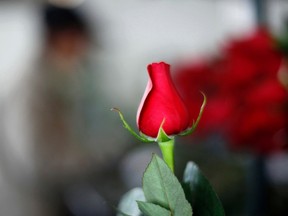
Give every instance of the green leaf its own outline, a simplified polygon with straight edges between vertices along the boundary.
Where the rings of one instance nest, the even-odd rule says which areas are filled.
[[[170,211],[158,205],[151,203],[138,201],[138,206],[142,213],[146,216],[170,216],[172,215]]]
[[[208,180],[206,178],[201,172],[196,164],[192,162],[188,162],[184,173],[183,182],[183,186],[186,196],[186,197],[192,206],[193,210],[194,216],[224,216],[225,214],[224,210],[220,201],[217,195],[214,191]]]
[[[160,206],[170,211],[173,216],[192,216],[192,209],[188,201],[186,200],[184,192],[178,180],[164,161],[153,153],[152,159],[147,168],[144,174],[143,179],[143,189],[147,202],[155,204]]]
[[[118,212],[117,216],[130,216],[128,215],[135,216],[140,216],[141,214],[141,213],[137,205],[137,202],[135,201],[145,201],[145,198],[143,190],[140,188],[135,188],[133,189],[132,189],[123,195],[119,203],[117,211],[119,211]]]

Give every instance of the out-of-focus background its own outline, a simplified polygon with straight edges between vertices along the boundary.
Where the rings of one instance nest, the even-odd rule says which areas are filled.
[[[115,209],[122,195],[130,189],[141,185],[141,176],[153,152],[159,153],[157,146],[139,143],[124,130],[117,114],[109,111],[113,107],[120,108],[129,122],[134,126],[137,109],[148,79],[146,68],[149,63],[163,61],[171,64],[173,77],[178,88],[193,115],[197,116],[202,99],[199,90],[207,94],[208,104],[198,131],[195,135],[177,140],[176,155],[176,174],[180,176],[187,161],[194,160],[211,182],[223,203],[227,216],[279,216],[288,215],[288,174],[287,135],[288,131],[287,96],[288,79],[286,57],[288,50],[288,2],[280,0],[229,0],[211,1],[195,0],[191,1],[151,0],[120,1],[112,0],[52,0],[48,1],[16,0],[0,1],[0,215],[19,216],[63,216],[117,215]]]

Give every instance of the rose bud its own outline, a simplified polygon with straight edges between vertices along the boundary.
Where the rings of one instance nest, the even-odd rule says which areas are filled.
[[[183,132],[189,128],[189,113],[186,106],[182,100],[173,83],[170,72],[170,65],[163,62],[158,63],[153,63],[147,66],[149,76],[150,78],[147,85],[142,99],[137,112],[137,124],[140,132],[148,137],[157,138],[161,126],[163,130],[168,136],[172,136]]]

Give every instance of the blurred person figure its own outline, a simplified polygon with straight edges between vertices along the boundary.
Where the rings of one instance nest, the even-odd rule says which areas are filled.
[[[83,215],[86,211],[85,215],[91,215],[105,212],[97,201],[103,203],[101,196],[82,196],[78,196],[78,205],[69,206],[62,197],[67,197],[66,193],[74,194],[73,189],[77,186],[78,193],[81,194],[81,188],[78,184],[82,185],[90,172],[94,168],[92,164],[92,154],[88,145],[96,144],[92,136],[96,130],[95,126],[96,98],[96,84],[93,70],[88,58],[88,48],[90,44],[90,30],[87,22],[79,10],[48,5],[44,8],[45,44],[43,56],[39,63],[38,74],[34,76],[35,88],[35,92],[32,92],[34,99],[34,106],[31,110],[35,118],[35,145],[36,167],[40,182],[46,188],[44,192],[46,196],[54,206],[59,205],[62,211],[66,211],[64,208],[73,215]],[[87,203],[94,203],[95,208],[91,210]],[[83,197],[86,197],[86,202],[83,202]],[[98,198],[89,200],[88,197]],[[84,191],[88,191],[83,184]],[[70,196],[65,200],[71,200]],[[81,202],[86,203],[83,207]]]
[[[27,167],[23,166],[21,160],[17,162],[8,154],[2,159],[8,166],[6,168],[11,187],[15,187],[18,204],[15,200],[14,206],[20,204],[24,206],[18,215],[4,212],[12,216],[31,215],[52,216],[61,215],[104,215],[112,215],[104,199],[97,191],[93,179],[98,171],[103,164],[106,153],[105,148],[110,148],[111,141],[106,141],[103,136],[97,137],[106,127],[103,121],[103,111],[108,111],[107,107],[103,108],[102,98],[97,88],[97,80],[95,76],[94,68],[89,58],[89,49],[91,45],[91,32],[86,19],[79,8],[70,8],[51,5],[45,5],[42,12],[43,18],[44,36],[43,51],[32,73],[22,81],[23,86],[16,90],[5,104],[3,110],[3,117],[7,123],[18,116],[23,120],[18,120],[7,128],[6,124],[3,129],[7,144],[12,141],[10,131],[14,130],[13,125],[20,121],[28,138],[23,143],[17,143],[18,146],[22,145],[23,153],[27,159]],[[99,152],[95,151],[98,147]]]
[[[33,107],[31,109],[34,121],[35,154],[39,163],[39,172],[44,172],[39,175],[42,176],[55,178],[55,176],[77,171],[83,171],[87,165],[88,158],[83,149],[87,141],[89,130],[89,117],[93,118],[89,109],[93,109],[96,97],[94,88],[95,84],[92,69],[87,61],[87,49],[89,45],[89,36],[87,24],[79,12],[75,9],[65,8],[49,5],[44,8],[44,28],[45,38],[43,55],[40,59],[36,68],[37,72],[33,74],[31,85],[32,90],[31,94]],[[82,141],[84,145],[79,145]],[[51,172],[56,172],[51,176]]]

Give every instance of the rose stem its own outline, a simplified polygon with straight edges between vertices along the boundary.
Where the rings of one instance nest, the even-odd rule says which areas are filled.
[[[158,142],[159,145],[161,150],[162,154],[164,160],[168,166],[172,171],[174,174],[174,139],[171,139],[171,140],[164,142]]]

